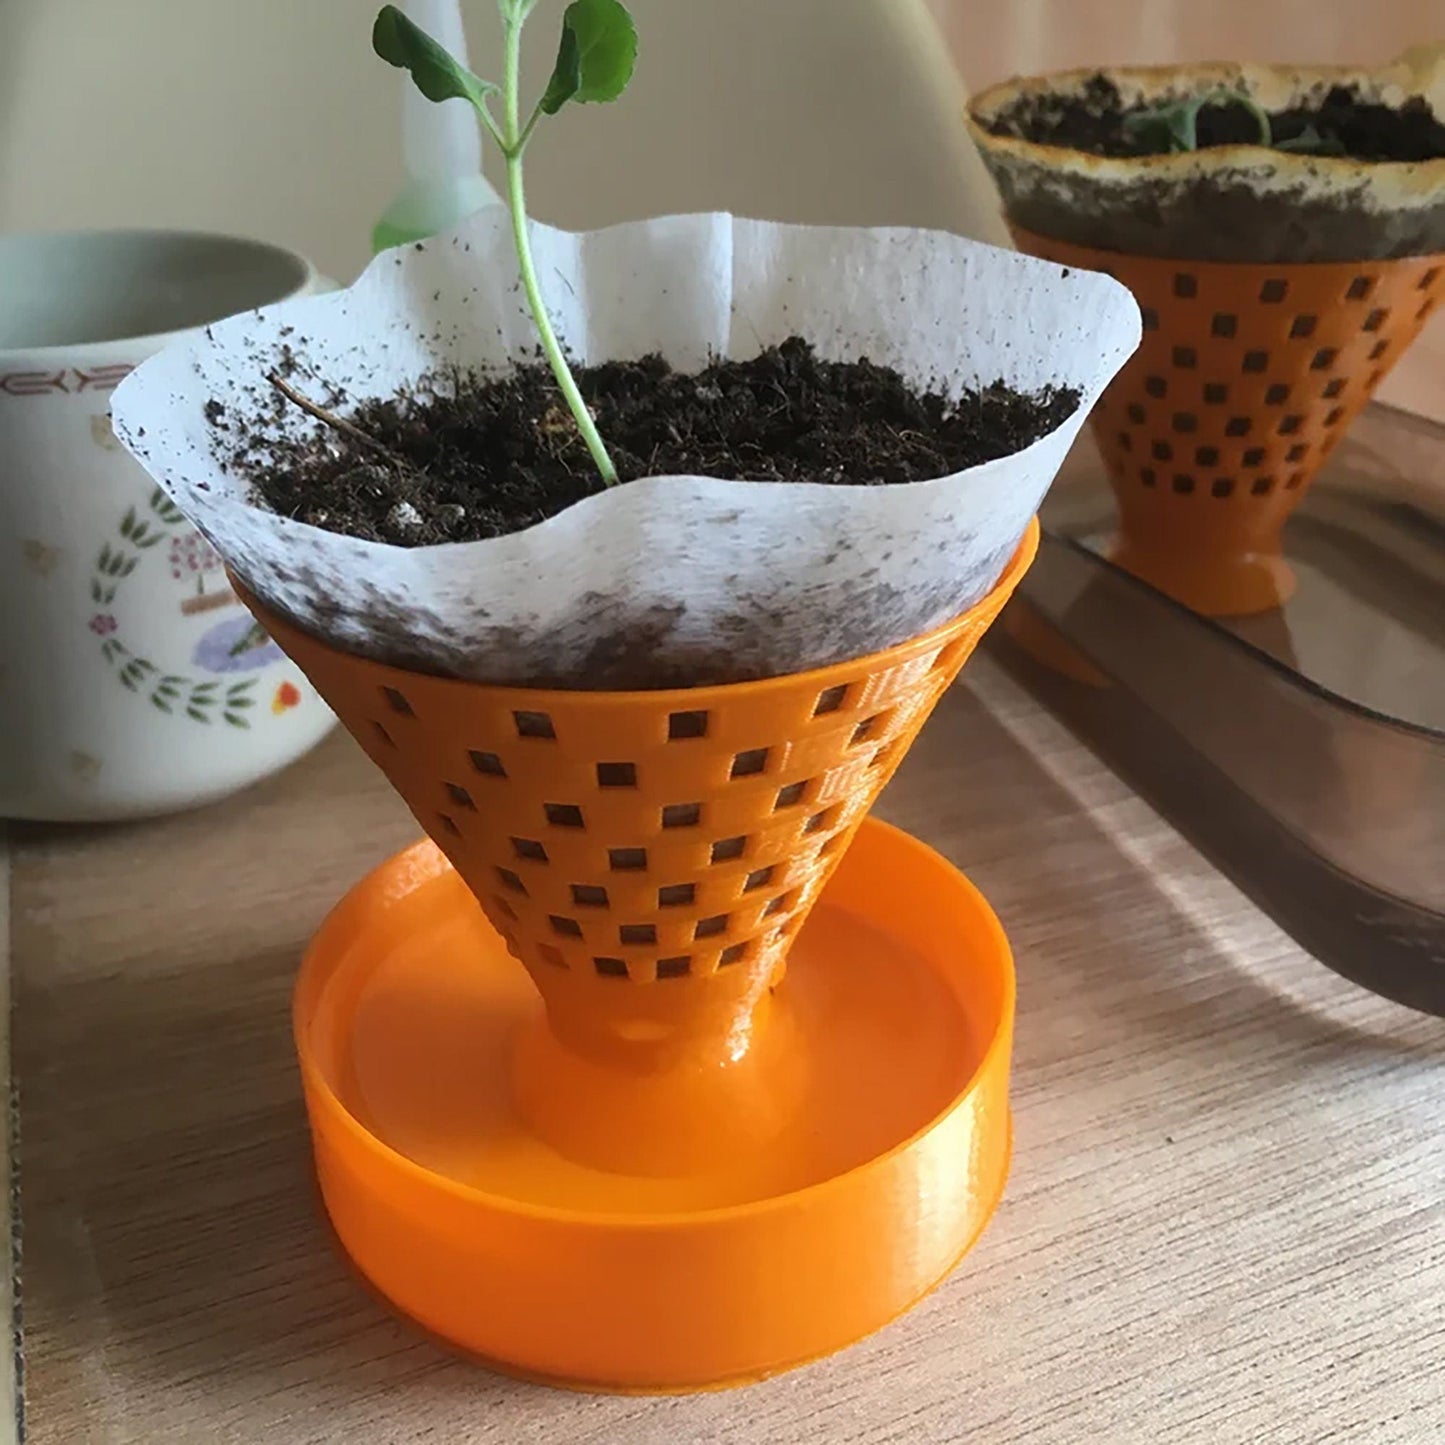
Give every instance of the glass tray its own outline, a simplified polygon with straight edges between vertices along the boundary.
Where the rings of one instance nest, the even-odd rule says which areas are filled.
[[[1113,504],[1093,449],[1081,447],[1043,510],[1044,538],[1038,560],[992,638],[1002,660],[1064,721],[1321,962],[1366,988],[1426,1012],[1445,1016],[1445,426],[1375,406],[1356,425],[1287,527],[1286,552],[1300,579],[1297,593],[1280,612],[1250,619],[1204,620],[1106,561]]]

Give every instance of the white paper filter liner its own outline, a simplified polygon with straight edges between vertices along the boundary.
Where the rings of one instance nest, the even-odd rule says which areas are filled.
[[[526,531],[494,540],[406,549],[339,536],[254,506],[246,479],[227,471],[236,435],[207,422],[207,405],[218,402],[230,417],[269,417],[276,399],[265,378],[284,355],[294,357],[293,384],[322,402],[338,387],[353,401],[388,394],[446,366],[499,368],[536,354],[536,336],[520,292],[506,213],[492,208],[430,243],[380,255],[351,289],[240,315],[172,346],[140,367],[114,394],[115,431],[259,599],[334,646],[394,665],[492,683],[603,689],[710,683],[792,673],[867,654],[936,627],[980,599],[1000,574],[1097,396],[1138,344],[1140,315],[1128,290],[1104,276],[1061,267],[936,231],[798,227],[708,215],[666,217],[577,235],[537,225],[532,233],[540,277],[564,344],[584,364],[661,353],[680,370],[702,369],[714,355],[742,359],[800,333],[828,360],[870,359],[950,395],[1000,379],[1028,393],[1049,384],[1078,388],[1082,403],[1062,425],[1020,453],[932,481],[874,487],[757,483],[685,476],[648,478],[598,493]],[[309,433],[319,424],[290,408],[281,426]]]

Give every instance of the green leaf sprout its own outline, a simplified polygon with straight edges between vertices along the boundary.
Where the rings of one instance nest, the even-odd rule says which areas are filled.
[[[503,27],[503,78],[500,84],[478,78],[392,4],[379,11],[373,30],[373,47],[379,58],[408,71],[420,92],[434,102],[457,98],[470,102],[506,160],[508,202],[523,288],[548,362],[603,481],[612,486],[619,478],[557,339],[540,290],[529,238],[523,170],[523,154],[542,115],[553,116],[569,102],[609,102],[621,95],[631,80],[639,46],[634,22],[621,0],[573,0],[566,10],[556,64],[542,95],[523,124],[520,91],[520,46],[522,29],[538,0],[497,0]],[[494,117],[489,103],[499,96],[502,116]]]
[[[1206,106],[1235,107],[1245,110],[1254,120],[1258,129],[1257,143],[1266,146],[1272,145],[1272,130],[1268,114],[1247,93],[1220,88],[1196,97],[1189,97],[1165,105],[1133,112],[1123,117],[1123,130],[1128,139],[1167,153],[1193,152],[1198,148],[1198,121],[1200,113]]]
[[[1122,118],[1125,137],[1157,153],[1183,153],[1198,150],[1198,121],[1200,113],[1206,106],[1240,108],[1253,118],[1258,132],[1255,143],[1284,152],[1320,156],[1341,156],[1347,152],[1336,136],[1321,133],[1313,123],[1306,123],[1296,136],[1276,140],[1269,114],[1244,91],[1217,87],[1206,94],[1132,112]]]

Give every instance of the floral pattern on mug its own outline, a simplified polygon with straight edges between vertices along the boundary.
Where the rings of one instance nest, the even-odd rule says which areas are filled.
[[[215,625],[202,637],[193,654],[193,664],[212,673],[223,674],[253,671],[283,658],[283,652],[248,614],[227,619]]]

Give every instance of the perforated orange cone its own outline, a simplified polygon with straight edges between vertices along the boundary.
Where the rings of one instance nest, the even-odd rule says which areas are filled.
[[[393,669],[333,649],[250,604],[403,796],[455,870],[441,868],[430,849],[411,850],[354,890],[317,936],[297,986],[296,1025],[323,1193],[341,1241],[368,1278],[408,1314],[463,1348],[525,1374],[611,1388],[690,1388],[756,1377],[841,1346],[884,1323],[934,1285],[984,1226],[1001,1191],[1008,1157],[1007,1075],[1013,992],[1011,963],[997,920],[953,868],[891,830],[869,824],[846,893],[802,927],[905,750],[1033,559],[1038,524],[986,599],[944,627],[873,656],[792,677],[672,692],[616,694],[498,688]],[[461,879],[496,931],[462,908]],[[782,980],[794,944],[806,965]]]
[[[1295,583],[1281,552],[1281,529],[1334,446],[1418,333],[1445,291],[1445,255],[1363,262],[1275,264],[1209,263],[1138,256],[1075,245],[1015,229],[1019,248],[1060,263],[1105,272],[1130,287],[1141,307],[1145,327],[1141,346],[1098,402],[1090,419],[1119,504],[1119,535],[1113,561],[1204,615],[1240,615],[1269,610],[1288,598]]]

